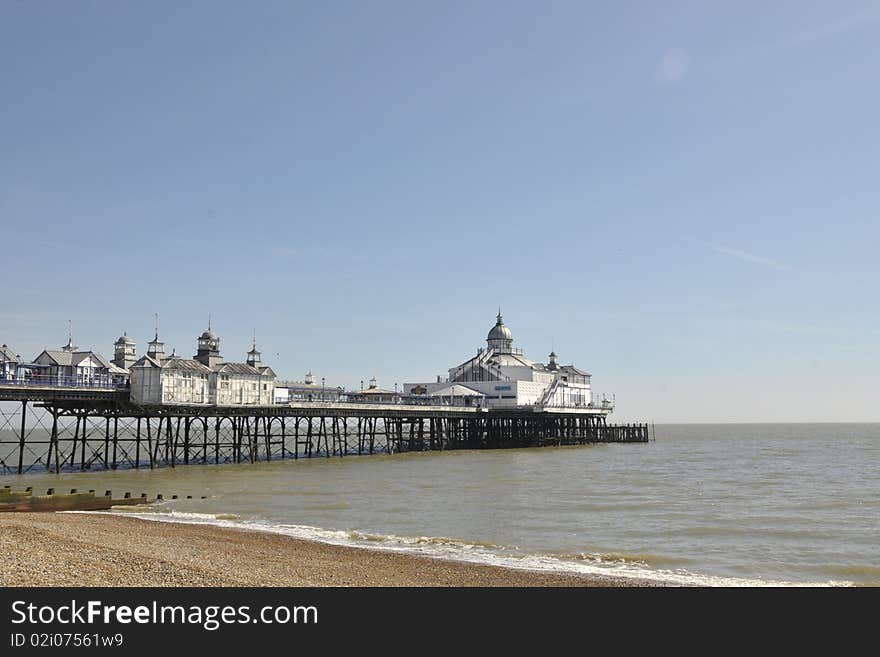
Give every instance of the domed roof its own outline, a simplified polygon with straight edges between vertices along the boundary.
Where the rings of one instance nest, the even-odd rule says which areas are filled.
[[[218,337],[213,332],[211,329],[206,329],[201,335],[199,339],[204,339],[206,340],[215,339]]]
[[[119,337],[115,344],[121,345],[122,344],[135,344],[134,340],[131,338],[124,332],[122,336]]]
[[[501,313],[499,312],[496,319],[496,323],[487,335],[487,340],[512,340],[512,334],[509,328],[504,325]]]

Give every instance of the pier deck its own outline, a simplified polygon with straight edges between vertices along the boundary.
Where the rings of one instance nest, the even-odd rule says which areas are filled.
[[[647,424],[617,425],[607,424],[608,408],[533,407],[510,409],[487,409],[482,407],[338,402],[298,402],[287,405],[251,406],[160,405],[140,406],[131,403],[125,390],[7,386],[0,384],[0,473],[153,467],[201,463],[236,463],[291,458],[433,450],[505,448],[613,442],[648,442],[650,429]]]

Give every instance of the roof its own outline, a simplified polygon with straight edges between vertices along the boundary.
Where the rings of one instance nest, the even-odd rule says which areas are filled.
[[[223,363],[213,368],[213,371],[224,374],[232,374],[256,376],[261,374],[260,370],[244,363]]]
[[[559,371],[570,373],[577,375],[584,376],[591,376],[591,374],[579,369],[572,365],[565,365],[559,367]]]
[[[56,365],[63,366],[69,366],[72,364],[73,352],[58,350],[45,350],[38,355],[36,360],[44,354],[52,360]]]
[[[132,365],[130,369],[136,368],[161,367],[161,364],[156,360],[149,356],[145,355],[140,358]]]
[[[486,395],[466,386],[459,384],[454,384],[432,392],[428,396],[434,397],[473,397],[477,396],[482,397]]]
[[[126,375],[129,373],[128,370],[119,367],[111,363],[109,370],[110,374],[119,375],[125,374]]]
[[[531,367],[541,369],[535,362],[521,354],[517,353],[509,353],[501,351],[490,350],[481,352],[452,369],[456,371],[478,366],[481,360],[488,368],[507,367]]]
[[[17,356],[12,348],[5,344],[1,344],[0,347],[0,360],[5,362],[12,361],[19,362]]]
[[[476,361],[481,358],[482,354],[477,355],[472,357],[457,366],[451,369],[457,370],[465,368]]]
[[[119,337],[115,343],[116,345],[125,344],[135,344],[134,340],[131,338],[124,332],[122,336]]]
[[[509,328],[504,325],[501,313],[499,312],[496,319],[496,323],[488,333],[487,340],[512,340],[512,334]]]
[[[99,353],[91,351],[84,351],[80,352],[73,352],[73,364],[77,365],[84,360],[91,357],[104,367],[108,368],[112,365],[108,360]]]
[[[89,351],[78,351],[74,352],[61,350],[44,350],[37,358],[45,353],[57,366],[77,366],[83,361],[90,357],[97,361],[101,366],[109,369],[110,365],[109,361],[97,352]]]
[[[521,366],[528,367],[532,367],[535,363],[531,360],[520,354],[500,353],[496,353],[489,361],[497,361],[499,366],[504,367],[517,367]]]
[[[193,359],[185,359],[177,356],[173,356],[162,360],[161,369],[178,370],[207,374],[212,371],[200,362]]]
[[[207,329],[200,335],[200,339],[216,339],[217,337],[215,333],[214,334],[212,330],[208,329]]]
[[[376,387],[377,388],[370,388],[356,392],[350,394],[358,394],[362,395],[367,394],[373,395],[378,394],[386,394],[395,395],[399,393],[389,390]]]

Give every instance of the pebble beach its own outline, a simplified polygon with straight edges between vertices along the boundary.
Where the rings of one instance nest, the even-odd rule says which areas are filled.
[[[0,513],[0,554],[5,555],[0,575],[0,586],[211,586],[234,587],[248,586],[461,587],[596,587],[651,586],[651,581],[539,572],[313,542],[265,532],[196,525],[164,523],[111,515],[58,513]]]

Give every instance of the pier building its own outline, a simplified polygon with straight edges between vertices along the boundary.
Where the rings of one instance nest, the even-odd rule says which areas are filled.
[[[247,405],[270,405],[274,403],[276,375],[270,367],[263,365],[255,341],[244,363],[226,362],[220,353],[220,339],[209,327],[197,339],[197,353],[190,359],[183,358],[174,353],[166,357],[163,343],[158,339],[158,332],[148,346],[146,355],[137,360],[130,368],[131,382],[131,400],[138,404],[182,404],[232,406]]]
[[[478,348],[475,355],[448,370],[448,378],[428,383],[404,383],[404,392],[410,395],[447,396],[452,385],[462,386],[480,395],[480,403],[490,408],[511,408],[527,406],[576,408],[588,408],[594,406],[591,387],[591,374],[572,365],[560,365],[556,352],[551,352],[546,364],[528,359],[521,348],[514,348],[512,331],[505,325],[500,309],[495,323],[488,332],[485,348]],[[465,392],[458,388],[459,397]],[[453,397],[457,389],[451,388]]]
[[[87,387],[113,387],[118,379],[123,373],[101,354],[91,350],[82,350],[73,343],[71,334],[69,335],[68,342],[58,350],[44,350],[27,366],[30,371],[30,378],[42,385],[71,385]]]
[[[323,376],[319,381],[311,371],[306,373],[303,381],[276,381],[275,388],[275,404],[286,404],[294,402],[306,401],[310,402],[319,401],[337,402],[342,401],[346,394],[345,389],[341,386],[327,386]]]
[[[375,403],[394,404],[400,402],[401,396],[399,392],[385,389],[379,387],[376,377],[372,377],[369,382],[368,388],[360,390],[359,392],[348,392],[348,400],[357,403]]]
[[[20,358],[11,347],[4,343],[0,347],[0,381],[14,381],[18,373],[18,367],[20,362]]]
[[[15,353],[15,350],[7,344],[2,344],[0,347],[0,381],[14,381],[21,376],[20,368],[21,362],[21,356]]]

